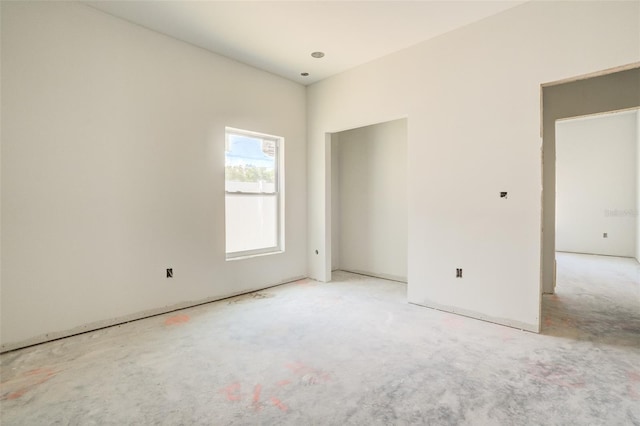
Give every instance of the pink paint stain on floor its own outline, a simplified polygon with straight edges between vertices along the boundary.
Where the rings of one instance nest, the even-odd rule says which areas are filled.
[[[275,407],[284,412],[289,410],[288,406],[281,400],[274,395],[279,393],[282,387],[292,384],[292,381],[288,379],[282,379],[271,385],[266,387],[266,392],[262,384],[254,384],[252,393],[248,390],[242,392],[242,384],[238,382],[231,383],[218,391],[223,394],[226,401],[233,402],[248,401],[250,398],[250,404],[246,407],[255,411],[260,411],[265,407],[265,403],[261,402],[264,392],[266,395],[265,399],[270,402]],[[307,385],[317,385],[321,383],[325,383],[330,380],[330,375],[324,371],[311,367],[300,362],[285,363],[285,367],[298,377],[298,384]]]
[[[257,384],[254,388],[253,401],[255,403],[259,402],[262,389],[262,385],[261,384]]]
[[[239,394],[241,387],[240,383],[235,382],[229,385],[222,389],[221,392],[225,394],[225,398],[229,401],[237,401],[241,400],[241,395]]]
[[[286,368],[290,370],[295,374],[300,372],[308,368],[303,364],[300,362],[293,362],[295,363],[290,363],[285,365]]]
[[[258,411],[262,409],[262,407],[260,403],[260,398],[262,390],[262,384],[258,384],[254,386],[254,391],[252,400],[252,404],[255,410],[259,410]]]
[[[0,400],[14,400],[21,397],[38,386],[46,382],[56,375],[57,372],[51,369],[45,368],[40,368],[28,371],[17,377],[1,384],[1,388],[10,388],[6,393],[3,389]]]
[[[169,317],[164,321],[164,324],[168,326],[173,325],[186,323],[190,321],[190,317],[189,316],[184,314],[179,314],[181,315],[177,315]]]
[[[220,393],[224,394],[226,400],[234,403],[243,400],[243,395],[241,390],[242,386],[238,381],[230,384],[224,388],[220,390]],[[251,395],[251,408],[256,411],[261,411],[263,408],[261,401],[263,390],[262,384],[256,384],[253,389],[253,393]],[[272,405],[284,412],[288,411],[288,407],[279,398],[272,396],[268,399],[271,401]],[[283,383],[285,381],[282,381],[277,384]],[[249,397],[246,393],[244,396]]]
[[[288,407],[281,401],[277,398],[275,397],[271,397],[271,400],[272,404],[279,408],[280,410],[285,412],[288,411]]]

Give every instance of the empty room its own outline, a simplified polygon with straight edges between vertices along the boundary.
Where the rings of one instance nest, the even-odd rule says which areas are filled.
[[[0,346],[0,421],[3,425],[92,424],[457,425],[640,424],[640,168],[640,1],[87,1],[1,1],[0,6],[1,205]]]
[[[633,284],[638,281],[637,208],[638,198],[638,150],[640,139],[638,132],[638,108],[619,112],[597,114],[557,121],[556,130],[556,283],[553,298],[561,299],[566,308],[562,326],[554,323],[550,314],[545,320],[548,333],[562,333],[566,335],[595,334],[610,344],[624,344],[629,333],[635,333],[636,325],[626,319],[637,312],[637,286]],[[547,304],[551,310],[555,304]]]

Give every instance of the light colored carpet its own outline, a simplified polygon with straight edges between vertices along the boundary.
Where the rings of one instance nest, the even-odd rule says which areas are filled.
[[[544,297],[543,334],[539,335],[408,304],[405,284],[338,272],[331,284],[305,280],[238,297],[36,346],[1,355],[1,419],[3,425],[75,424],[141,424],[388,425],[419,424],[448,425],[640,425],[640,267],[634,260],[558,253],[559,279],[556,295]]]

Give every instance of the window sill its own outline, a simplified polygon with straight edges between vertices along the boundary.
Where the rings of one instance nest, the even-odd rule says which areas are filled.
[[[245,254],[231,257],[227,256],[225,260],[228,261],[244,260],[259,257],[274,255],[280,254],[284,253],[284,250],[273,250],[275,251],[262,252],[264,253]]]

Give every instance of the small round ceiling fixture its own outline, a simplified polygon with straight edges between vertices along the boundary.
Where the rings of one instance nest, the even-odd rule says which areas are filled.
[[[302,72],[300,75],[304,77],[310,76],[309,75],[309,73],[307,72]]]
[[[325,53],[320,51],[318,51],[311,53],[311,55],[314,58],[323,58],[325,55]]]

